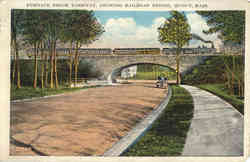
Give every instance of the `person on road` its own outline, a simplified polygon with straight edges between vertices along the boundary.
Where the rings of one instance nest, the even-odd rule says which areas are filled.
[[[165,79],[162,75],[160,78],[160,87],[163,88],[164,88],[164,85]]]
[[[156,88],[161,87],[161,77],[159,75],[157,78],[156,87],[158,87]]]

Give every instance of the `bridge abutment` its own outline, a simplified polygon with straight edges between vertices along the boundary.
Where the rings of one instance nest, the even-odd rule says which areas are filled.
[[[100,71],[102,75],[101,80],[106,80],[113,83],[116,77],[122,69],[132,66],[140,64],[154,64],[168,67],[175,70],[176,68],[176,56],[174,55],[144,55],[116,56],[112,56],[108,55],[110,56],[81,56],[80,59],[88,62],[91,63],[96,70]],[[194,67],[204,62],[208,57],[212,57],[212,54],[211,56],[207,55],[199,55],[195,54],[197,55],[182,55],[180,58],[180,71],[182,75],[183,75]]]

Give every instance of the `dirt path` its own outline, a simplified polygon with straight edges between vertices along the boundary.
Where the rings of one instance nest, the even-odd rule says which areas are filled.
[[[75,155],[82,156],[101,155],[122,137],[139,121],[143,118],[157,106],[165,96],[167,91],[166,89],[155,88],[152,83],[138,84],[133,84],[110,87],[94,88],[77,92],[65,94],[61,96],[47,98],[31,101],[11,103],[11,139],[12,143],[10,147],[10,154],[15,156],[18,155],[50,155],[57,156],[61,155],[68,156],[73,156]]]

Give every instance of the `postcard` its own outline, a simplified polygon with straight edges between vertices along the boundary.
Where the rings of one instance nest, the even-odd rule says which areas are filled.
[[[195,0],[190,1],[180,0],[115,0],[36,0],[12,1],[0,0],[0,37],[2,53],[1,66],[2,79],[0,80],[1,96],[1,118],[0,159],[7,162],[24,161],[151,161],[192,161],[245,162],[249,155],[249,124],[248,113],[249,79],[248,75],[249,31],[250,3],[246,0],[235,1]]]

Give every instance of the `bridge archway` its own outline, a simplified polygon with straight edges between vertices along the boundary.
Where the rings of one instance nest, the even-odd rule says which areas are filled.
[[[176,56],[174,55],[136,55],[134,56],[81,56],[80,59],[83,59],[92,64],[93,64],[93,68],[99,70],[102,75],[99,79],[109,81],[109,83],[112,83],[112,79],[114,79],[114,74],[118,72],[122,69],[133,65],[142,64],[157,64],[162,66],[166,66],[172,69],[176,69]],[[184,55],[180,56],[180,71],[183,75],[193,67],[200,64],[201,63],[205,61],[208,56],[196,55]]]
[[[115,83],[116,81],[116,79],[122,71],[123,70],[127,68],[139,65],[156,65],[169,68],[171,70],[176,71],[176,69],[172,67],[166,65],[154,63],[148,62],[150,63],[144,62],[137,62],[139,63],[134,63],[130,64],[115,68],[115,70],[114,68],[110,74],[109,74],[107,79],[109,83]]]

